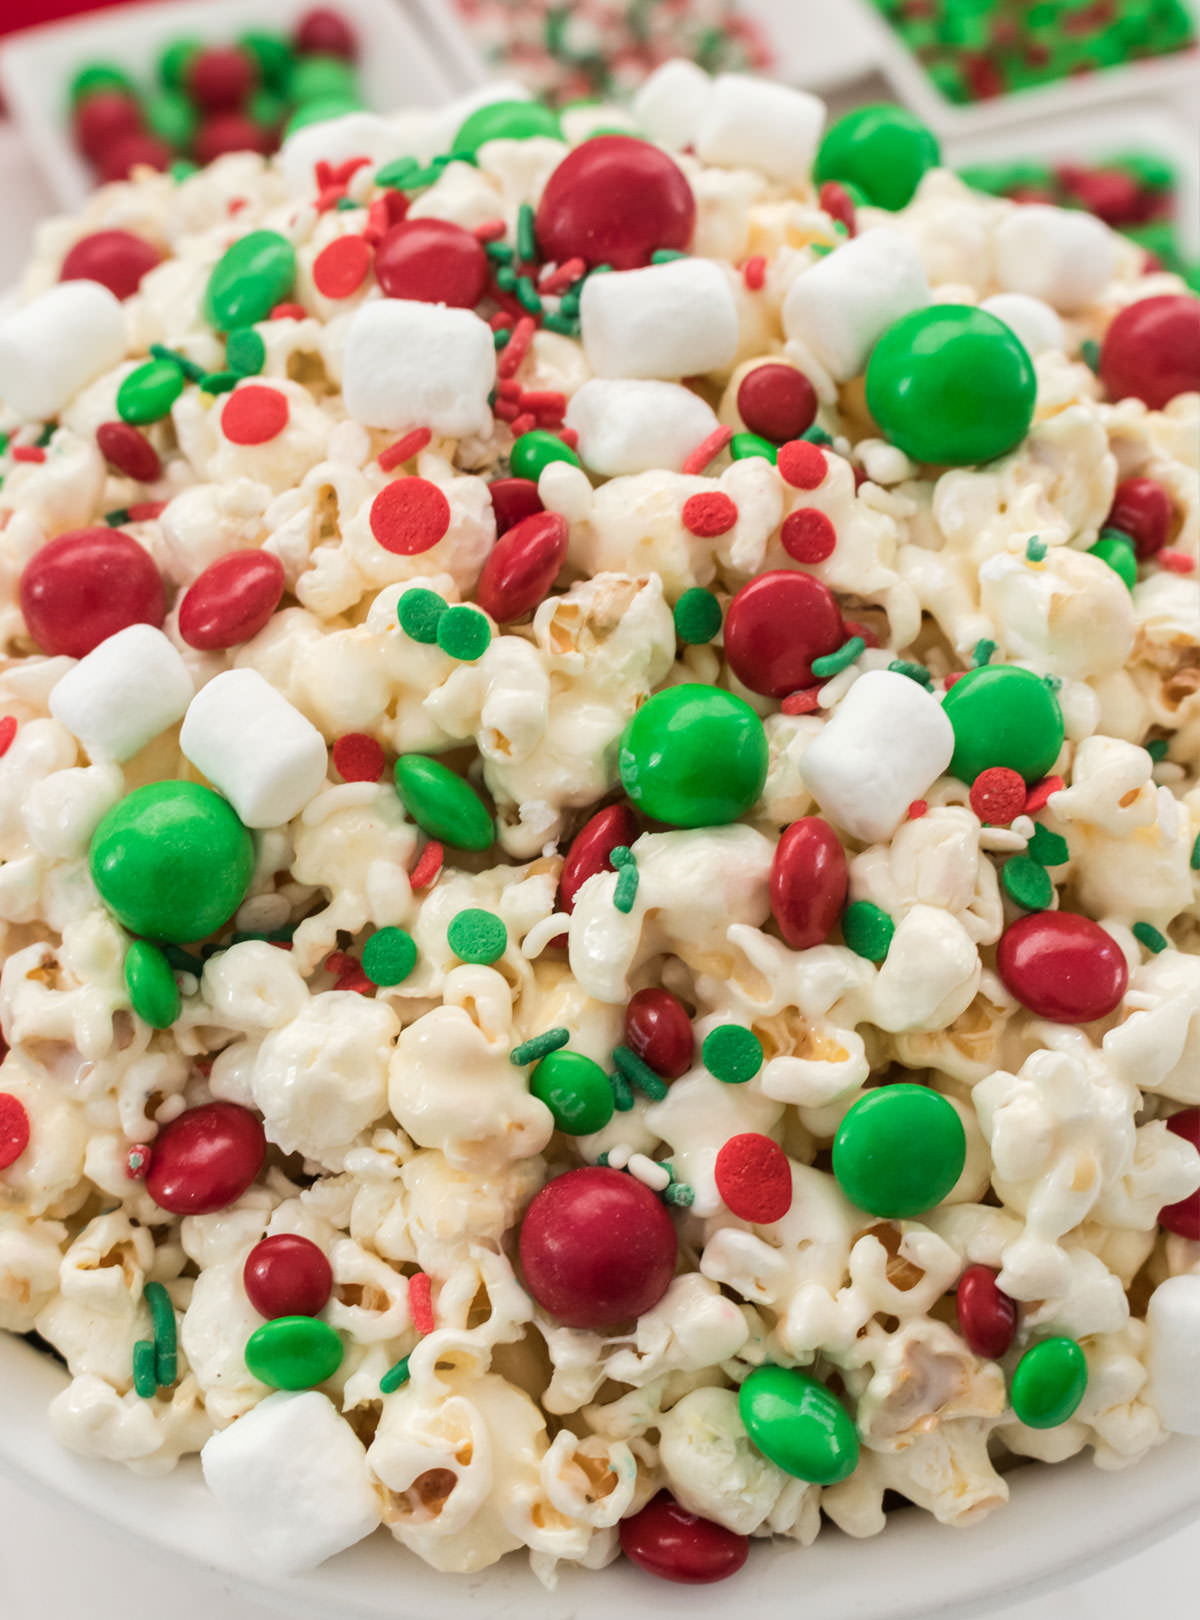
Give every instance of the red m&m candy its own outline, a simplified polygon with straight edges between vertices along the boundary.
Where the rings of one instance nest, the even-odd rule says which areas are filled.
[[[296,26],[294,41],[297,52],[307,55],[311,54],[332,55],[353,59],[357,53],[357,39],[348,21],[336,11],[328,8],[316,8],[304,14]]]
[[[248,1299],[260,1315],[272,1320],[286,1316],[317,1316],[329,1300],[333,1284],[332,1268],[324,1252],[308,1238],[294,1234],[278,1234],[264,1239],[251,1250],[243,1269],[243,1282]]]
[[[783,362],[769,362],[752,369],[741,382],[737,396],[737,410],[748,430],[778,444],[799,438],[815,421],[818,403],[814,389],[804,373]]]
[[[1162,409],[1180,393],[1200,391],[1200,299],[1190,294],[1155,296],[1132,303],[1119,312],[1110,325],[1102,343],[1099,374],[1111,398],[1138,397],[1152,409]]]
[[[261,550],[242,550],[225,555],[205,569],[187,590],[180,604],[178,618],[180,636],[188,645],[204,651],[227,649],[249,640],[269,622],[283,594],[285,583],[283,566],[274,554]]]
[[[214,114],[201,125],[194,138],[193,149],[197,162],[204,166],[231,152],[254,151],[264,155],[273,150],[276,143],[271,132],[240,111],[233,110]]]
[[[959,1282],[957,1296],[957,1316],[960,1330],[969,1347],[978,1355],[996,1361],[1008,1352],[1015,1335],[1018,1315],[1016,1303],[998,1287],[995,1273],[987,1266],[976,1264],[967,1268]]]
[[[21,607],[31,636],[45,654],[81,658],[110,636],[137,622],[160,627],[166,612],[162,580],[147,551],[122,530],[99,526],[63,534],[36,552],[23,570],[19,590]]]
[[[676,1232],[667,1210],[650,1189],[632,1177],[606,1167],[590,1166],[566,1172],[546,1185],[530,1203],[521,1228],[519,1250],[526,1287],[538,1304],[567,1326],[597,1330],[617,1327],[648,1311],[662,1299],[674,1275],[677,1251]]]
[[[473,308],[483,296],[488,280],[488,261],[479,238],[451,221],[429,218],[407,219],[389,229],[376,248],[375,271],[380,286],[387,297]]]
[[[845,905],[848,886],[848,869],[844,850],[828,821],[813,815],[793,822],[782,834],[773,856],[769,886],[771,909],[784,940],[794,950],[805,950],[826,941]]]
[[[528,478],[509,477],[494,480],[489,486],[488,492],[493,506],[497,535],[501,536],[523,520],[544,510],[536,482]]]
[[[98,162],[113,145],[143,130],[142,116],[136,101],[123,90],[103,90],[88,96],[78,104],[74,117],[75,140],[83,152],[93,163]]]
[[[151,1163],[145,1179],[146,1188],[158,1206],[181,1215],[200,1215],[223,1209],[237,1200],[256,1179],[265,1156],[266,1144],[262,1123],[252,1111],[231,1102],[218,1101],[192,1108],[165,1125],[152,1145]]]
[[[695,201],[690,185],[676,163],[656,145],[625,135],[605,135],[588,140],[569,153],[550,176],[536,214],[536,235],[544,256],[559,263],[578,257],[590,266],[606,263],[618,270],[646,266],[657,249],[684,250],[690,243],[695,221]]]
[[[641,832],[638,821],[630,807],[623,804],[608,807],[594,814],[575,837],[565,858],[560,878],[559,901],[561,909],[569,913],[573,910],[577,893],[587,879],[599,872],[613,870],[610,858],[613,848],[632,845]]]
[[[531,611],[545,599],[566,557],[569,536],[567,522],[558,513],[542,512],[526,518],[502,535],[486,559],[478,581],[476,601],[498,624],[512,621]]]
[[[836,650],[846,638],[841,613],[828,587],[810,575],[777,569],[760,575],[741,588],[729,605],[724,628],[726,658],[736,675],[750,691],[781,698],[798,689],[816,684],[811,662]]]
[[[639,1512],[620,1522],[621,1549],[629,1559],[651,1575],[682,1584],[707,1584],[731,1577],[745,1564],[749,1549],[748,1538],[710,1520],[685,1511],[667,1491],[660,1492]]]
[[[1124,480],[1117,485],[1112,506],[1103,527],[1117,529],[1131,537],[1139,560],[1146,560],[1163,548],[1169,535],[1173,515],[1170,497],[1162,486],[1151,478],[1137,477]]]
[[[105,184],[130,178],[135,168],[144,167],[164,172],[171,161],[172,155],[170,148],[155,136],[145,133],[132,133],[107,147],[99,162],[99,177]]]
[[[997,949],[997,970],[1007,989],[1036,1016],[1065,1024],[1083,1023],[1108,1016],[1119,1005],[1128,984],[1128,965],[1116,941],[1094,920],[1075,914],[1045,910],[1023,917],[1004,932]]]
[[[101,424],[96,433],[97,446],[110,464],[126,476],[142,482],[155,481],[162,471],[159,457],[151,442],[132,424],[119,419]]]
[[[1194,1242],[1200,1242],[1200,1189],[1190,1196],[1174,1204],[1163,1207],[1159,1214],[1159,1223],[1164,1229]],[[1168,1129],[1190,1143],[1200,1154],[1200,1107],[1191,1107],[1179,1111],[1166,1121]]]
[[[163,256],[157,248],[132,232],[121,229],[110,229],[91,233],[79,239],[67,252],[60,271],[60,281],[82,279],[93,280],[105,286],[119,299],[124,300],[136,292],[144,275],[161,262]]]
[[[636,991],[625,1010],[625,1042],[637,1056],[659,1075],[667,1079],[677,1079],[691,1066],[694,1054],[694,1035],[691,1020],[682,1002],[666,989],[651,987]]]
[[[191,97],[201,106],[212,111],[225,111],[240,107],[256,86],[258,76],[255,60],[250,53],[233,46],[218,46],[198,50],[188,65],[186,78]]]

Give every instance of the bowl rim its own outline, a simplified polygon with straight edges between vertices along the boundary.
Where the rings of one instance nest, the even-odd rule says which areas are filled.
[[[66,1373],[48,1356],[17,1337],[0,1331],[0,1468],[167,1551],[198,1561],[240,1582],[245,1594],[313,1620],[453,1620],[472,1614],[491,1620],[610,1620],[617,1606],[627,1601],[634,1613],[651,1602],[659,1615],[700,1620],[727,1616],[731,1598],[752,1604],[764,1620],[794,1614],[798,1576],[803,1577],[806,1620],[942,1620],[1050,1590],[1100,1570],[1200,1517],[1200,1441],[1175,1437],[1130,1470],[1102,1471],[1084,1454],[1060,1465],[1020,1465],[1010,1476],[1010,1503],[970,1531],[951,1531],[918,1511],[901,1513],[862,1555],[851,1539],[827,1524],[815,1544],[805,1550],[786,1540],[758,1546],[734,1587],[647,1586],[648,1578],[623,1560],[599,1573],[567,1570],[554,1593],[542,1587],[519,1554],[473,1576],[444,1576],[401,1550],[382,1530],[303,1578],[272,1581],[257,1568],[203,1482],[194,1457],[169,1475],[144,1475],[68,1452],[52,1436],[46,1407],[66,1385]]]

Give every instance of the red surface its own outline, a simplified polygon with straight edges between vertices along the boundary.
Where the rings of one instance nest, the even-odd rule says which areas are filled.
[[[640,828],[632,810],[626,804],[609,806],[593,815],[575,837],[566,855],[560,879],[559,902],[561,909],[569,913],[573,910],[577,893],[587,879],[599,872],[613,870],[610,859],[611,852],[615,847],[631,845],[639,835]]]
[[[199,575],[184,595],[179,610],[179,633],[186,643],[201,650],[221,650],[241,644],[256,635],[270,619],[283,594],[285,583],[284,569],[275,554],[260,550],[241,550],[220,557]]]
[[[181,1215],[213,1213],[236,1201],[255,1180],[265,1156],[266,1143],[262,1123],[252,1111],[230,1102],[214,1102],[188,1110],[166,1125],[153,1143],[151,1163],[146,1176],[146,1188],[158,1206]]]
[[[1095,921],[1077,914],[1045,911],[1023,917],[1003,934],[997,950],[997,969],[1004,984],[1019,1002],[1039,1017],[1066,1024],[1085,1023],[1108,1015],[1119,1005],[1128,983],[1128,966],[1118,943]]]
[[[41,651],[49,655],[64,654],[80,659],[109,636],[137,622],[160,627],[166,612],[162,580],[149,553],[124,531],[97,526],[65,533],[37,551],[24,568],[19,589],[21,606],[29,632]]]
[[[714,1171],[717,1190],[731,1213],[738,1218],[754,1224],[771,1224],[783,1218],[791,1207],[793,1193],[790,1163],[782,1148],[766,1134],[750,1132],[737,1135],[726,1141],[718,1154]]]
[[[957,1312],[959,1328],[969,1347],[978,1355],[987,1359],[998,1360],[1009,1350],[1016,1332],[1018,1312],[1016,1303],[998,1287],[995,1272],[981,1264],[969,1266],[960,1279],[957,1295]]]
[[[658,147],[626,135],[598,136],[573,149],[553,172],[541,198],[536,218],[536,235],[544,257],[560,262],[579,257],[589,265],[606,263],[619,270],[646,266],[657,249],[684,250],[689,246],[695,221],[695,200],[690,186],[676,163]]]

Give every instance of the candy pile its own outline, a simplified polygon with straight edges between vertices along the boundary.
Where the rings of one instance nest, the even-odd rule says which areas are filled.
[[[675,61],[651,75],[629,114],[486,98],[387,119],[360,112],[294,131],[275,160],[237,152],[188,177],[147,173],[44,229],[19,310],[0,323],[0,1027],[0,1326],[52,1344],[71,1374],[50,1415],[65,1445],[152,1471],[193,1452],[256,1569],[295,1574],[380,1527],[440,1571],[472,1573],[524,1548],[542,1581],[626,1556],[657,1577],[698,1583],[733,1575],[759,1538],[881,1531],[894,1492],[951,1526],[977,1521],[1022,1487],[1013,1458],[1134,1463],[1171,1432],[1200,1433],[1200,588],[1200,300],[1090,213],[985,196],[938,167],[937,141],[903,110],[868,106],[831,125],[809,94]]]
[[[212,45],[188,37],[171,41],[158,60],[155,87],[144,90],[121,65],[109,61],[88,62],[75,73],[70,84],[70,117],[75,143],[102,182],[123,180],[139,165],[162,171],[174,164],[203,164],[235,151],[274,152],[286,131],[362,107],[354,64],[358,43],[350,24],[336,10],[317,8],[301,16],[290,37],[266,30],[249,30],[232,43]]]
[[[875,0],[876,5],[946,99],[962,105],[1190,48],[1196,41],[1192,10],[1183,0],[1020,0]]]

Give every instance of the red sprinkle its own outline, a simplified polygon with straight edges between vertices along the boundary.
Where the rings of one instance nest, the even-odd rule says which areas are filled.
[[[972,809],[981,821],[995,825],[1006,826],[1026,810],[1026,789],[1024,781],[1018,772],[1003,766],[987,768],[977,776],[970,789],[969,800]]]
[[[38,463],[45,463],[46,455],[44,448],[33,446],[18,445],[12,447],[10,453],[14,462]]]
[[[346,159],[339,165],[331,167],[329,171],[329,179],[331,183],[347,185],[358,170],[369,165],[371,161],[370,157],[364,153]]]
[[[1160,565],[1170,571],[1182,574],[1188,574],[1194,572],[1196,568],[1195,560],[1183,552],[1174,550],[1162,550],[1157,555],[1157,559]]]
[[[370,268],[371,250],[363,236],[350,234],[338,238],[328,244],[317,257],[313,266],[313,280],[318,291],[325,297],[336,300],[349,297],[362,285]]]
[[[278,436],[289,423],[289,407],[287,398],[277,389],[257,384],[245,384],[235,389],[229,396],[221,416],[221,428],[226,438],[233,443],[245,446],[266,443]]]
[[[573,450],[577,450],[579,437],[577,430],[571,428],[563,427],[558,432],[558,436],[563,443],[569,448]]]
[[[334,766],[345,781],[379,782],[385,767],[385,756],[383,748],[376,739],[365,733],[347,733],[336,739],[331,747]]]
[[[795,716],[814,712],[819,706],[821,685],[791,693],[782,700],[781,709],[784,714]]]
[[[407,216],[409,201],[403,193],[396,191],[388,191],[371,203],[363,233],[364,238],[373,248],[393,226],[402,222]]]
[[[362,969],[357,963],[335,982],[334,989],[365,995],[371,995],[375,987]]]
[[[420,1334],[428,1334],[434,1330],[435,1320],[432,1302],[432,1281],[427,1273],[417,1272],[408,1280],[408,1303],[413,1325]]]
[[[168,503],[164,501],[151,501],[131,504],[127,509],[130,521],[136,523],[154,521],[160,516]]]
[[[778,452],[777,465],[780,474],[790,486],[809,491],[819,486],[825,478],[827,470],[826,458],[821,448],[805,440],[795,440],[783,445]]]
[[[497,399],[496,403],[493,407],[494,414],[501,419],[510,423],[514,422],[521,413],[519,405],[513,400],[501,397]]]
[[[513,420],[511,425],[513,436],[517,438],[537,428],[537,417],[530,411],[522,410]]]
[[[436,484],[415,475],[397,480],[385,486],[373,500],[369,519],[372,535],[385,550],[397,555],[414,555],[426,552],[442,540],[450,526],[450,508],[446,496]]]
[[[444,849],[441,843],[431,840],[426,844],[409,876],[410,886],[415,892],[431,887],[441,870],[444,858]]]
[[[206,651],[229,649],[253,638],[268,624],[282,597],[286,582],[283,566],[275,555],[264,550],[247,549],[227,553],[206,567],[182,596],[177,615],[180,636],[188,645]]]
[[[1023,807],[1025,814],[1032,815],[1045,807],[1051,795],[1063,789],[1066,784],[1061,776],[1049,776],[1034,784],[1029,790]]]
[[[518,320],[510,338],[502,353],[498,362],[497,370],[500,377],[510,377],[514,375],[529,351],[536,329],[536,324],[530,315],[522,315]]]
[[[957,682],[963,678],[967,671],[958,671],[947,675],[945,678],[945,688],[948,692]]]
[[[839,221],[846,226],[848,233],[852,238],[856,233],[856,212],[852,198],[841,183],[835,180],[825,182],[821,187],[818,196],[819,207],[832,218]]]
[[[383,471],[390,472],[425,449],[431,441],[432,433],[428,427],[420,427],[412,430],[383,450],[377,458],[377,463]]]
[[[583,258],[575,257],[568,260],[546,275],[539,284],[539,293],[546,295],[554,295],[566,291],[572,286],[585,274],[587,267]]]
[[[151,1149],[147,1144],[137,1143],[131,1146],[127,1152],[125,1173],[127,1178],[135,1181],[144,1180],[149,1168]]]
[[[521,403],[525,409],[538,412],[547,411],[561,415],[566,409],[566,397],[562,392],[554,390],[525,390],[521,395]]]
[[[27,1111],[19,1098],[9,1093],[0,1093],[0,1171],[5,1170],[19,1159],[28,1146],[30,1133]]]
[[[735,502],[727,495],[719,491],[694,494],[686,500],[682,512],[682,520],[685,528],[695,536],[703,538],[714,538],[728,532],[737,523],[738,509]]]
[[[302,320],[307,318],[308,312],[300,303],[284,301],[274,306],[270,313],[270,320],[287,319]]]
[[[706,438],[686,457],[681,470],[685,475],[700,475],[708,466],[729,444],[733,437],[733,429],[729,427],[719,427]]]
[[[792,512],[783,523],[781,536],[783,548],[794,561],[805,564],[818,564],[831,556],[837,545],[836,530],[827,515],[814,508],[802,508]]]
[[[14,716],[7,715],[0,718],[0,757],[4,756],[9,750],[18,730],[18,722]]]
[[[718,1191],[732,1214],[738,1218],[756,1224],[770,1224],[783,1218],[789,1211],[792,1201],[792,1181],[790,1164],[782,1148],[769,1136],[752,1132],[738,1135],[725,1142],[717,1157],[714,1173]]]
[[[345,195],[345,188],[339,185],[330,185],[319,192],[315,200],[315,206],[318,213],[328,212],[335,208]]]
[[[474,228],[473,233],[481,242],[487,242],[501,240],[507,233],[507,225],[503,219],[493,219],[485,222]]]
[[[744,283],[750,291],[760,291],[765,283],[767,264],[766,258],[761,255],[755,255],[746,261],[742,271]]]
[[[920,819],[928,813],[928,801],[923,799],[916,799],[909,805],[907,813],[907,818],[913,820]]]
[[[139,482],[154,482],[161,474],[161,461],[152,444],[135,426],[122,420],[105,422],[96,430],[97,445],[105,459],[120,473]]]

